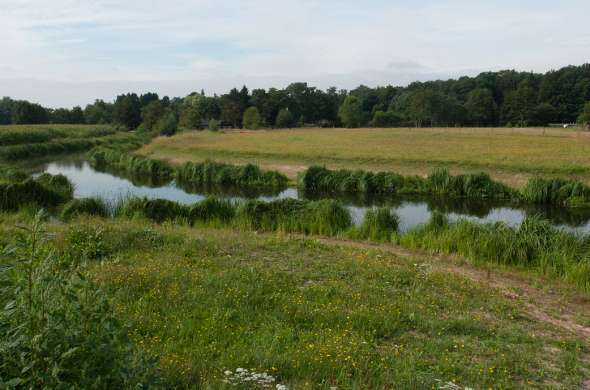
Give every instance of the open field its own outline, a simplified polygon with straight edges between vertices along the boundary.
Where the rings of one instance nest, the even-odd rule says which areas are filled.
[[[128,333],[139,350],[151,357],[167,388],[235,388],[223,385],[224,371],[241,368],[268,373],[290,389],[438,388],[449,382],[473,388],[577,388],[590,377],[589,349],[584,340],[589,322],[587,303],[577,294],[550,282],[537,280],[546,290],[534,287],[534,278],[492,269],[491,276],[453,260],[402,250],[390,245],[373,246],[351,241],[325,240],[207,228],[194,229],[176,225],[154,225],[146,221],[83,219],[66,224],[48,224],[51,241],[61,252],[74,254],[90,262],[85,272],[106,294],[117,319],[129,324]],[[15,223],[27,223],[14,215],[1,215],[2,246],[14,238]]]
[[[486,170],[496,179],[516,187],[523,186],[530,177],[536,175],[569,177],[590,183],[590,133],[566,129],[453,128],[337,129],[306,129],[248,131],[234,130],[216,133],[208,132],[187,132],[169,138],[161,137],[141,149],[140,153],[175,163],[208,159],[236,163],[250,162],[268,169],[276,169],[294,178],[309,165],[325,165],[331,168],[340,168],[394,171],[407,175],[415,174],[422,175],[430,173],[435,167],[447,167],[453,174]]]

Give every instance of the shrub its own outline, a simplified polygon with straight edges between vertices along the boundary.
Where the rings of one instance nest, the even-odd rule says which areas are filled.
[[[4,293],[0,297],[0,378],[0,388],[135,388],[154,385],[150,368],[139,360],[125,332],[113,314],[103,292],[99,290],[53,248],[43,235],[41,223],[43,216],[38,215],[32,228],[24,234],[18,234],[16,246],[7,248],[3,253],[5,266],[0,269]]]
[[[166,136],[171,136],[177,133],[178,123],[175,113],[169,112],[157,121],[154,127],[158,134]]]
[[[221,122],[215,119],[210,119],[208,123],[208,128],[210,131],[214,131],[214,132],[219,130]]]

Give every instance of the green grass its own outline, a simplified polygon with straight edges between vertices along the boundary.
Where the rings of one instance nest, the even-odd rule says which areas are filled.
[[[203,161],[207,159],[236,164],[252,163],[267,169],[277,169],[293,179],[297,173],[312,165],[324,165],[332,169],[339,169],[399,172],[405,176],[427,175],[436,168],[448,168],[453,175],[486,171],[495,179],[514,187],[522,187],[530,177],[537,175],[557,175],[590,183],[590,164],[587,158],[590,152],[589,133],[560,129],[431,128],[421,129],[408,128],[386,129],[306,129],[259,131],[189,132],[170,137],[160,137],[142,149],[141,153],[176,164],[186,161]]]
[[[16,211],[23,207],[35,206],[47,208],[54,208],[70,200],[73,195],[73,186],[64,175],[54,175],[44,174],[36,178],[26,178],[19,176],[17,181],[11,181],[0,183],[0,211]]]
[[[110,214],[110,207],[102,198],[84,198],[82,199],[74,199],[65,204],[60,215],[62,220],[67,221],[75,217],[83,215],[103,217],[108,217]]]
[[[474,388],[510,388],[550,386],[557,383],[564,388],[576,388],[584,378],[582,354],[589,352],[583,344],[558,331],[547,332],[545,325],[521,316],[518,306],[497,292],[459,277],[431,271],[421,258],[402,259],[383,252],[327,246],[312,241],[208,229],[190,230],[173,226],[151,227],[142,222],[99,223],[105,258],[117,258],[116,262],[105,262],[91,271],[93,278],[108,294],[120,319],[130,322],[132,340],[157,361],[164,377],[170,385],[182,388],[223,388],[223,372],[241,367],[271,374],[293,389],[328,389],[333,386],[345,389],[383,388],[432,388],[450,381]]]
[[[467,221],[449,222],[443,214],[435,213],[428,224],[415,229],[400,237],[399,241],[404,247],[426,249],[444,253],[457,253],[481,264],[494,263],[534,271],[552,278],[564,280],[582,290],[590,291],[590,236],[573,234],[553,227],[548,222],[535,218],[526,218],[518,228],[511,228],[502,223],[488,224],[479,224]]]
[[[109,126],[105,125],[12,125],[8,126],[0,126],[0,146],[41,143],[46,143],[53,140],[69,138],[85,139],[90,138],[98,138],[115,134],[115,130]]]
[[[138,175],[165,180],[172,180],[173,170],[171,166],[164,162],[152,159],[122,151],[106,148],[97,148],[92,151],[89,156],[89,160],[92,165],[99,168],[108,166],[123,170],[131,174]]]
[[[301,176],[299,183],[300,188],[309,193],[338,194],[362,194],[367,196],[380,195],[441,195],[452,198],[469,198],[474,199],[509,200],[516,197],[517,191],[512,189],[501,183],[495,182],[486,173],[470,174],[453,176],[445,169],[436,169],[426,178],[415,176],[406,177],[392,172],[380,172],[376,173],[358,170],[354,171],[348,170],[341,170],[333,171],[323,167],[311,166]]]
[[[175,175],[180,184],[184,183],[205,188],[214,186],[237,187],[244,189],[268,189],[281,190],[286,188],[288,180],[284,175],[274,171],[263,171],[257,166],[250,164],[243,166],[237,166],[210,161],[206,161],[202,163],[197,163],[187,162],[176,167]]]

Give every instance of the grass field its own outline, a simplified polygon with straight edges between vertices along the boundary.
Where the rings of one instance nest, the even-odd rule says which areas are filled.
[[[527,179],[536,174],[574,178],[590,183],[590,133],[564,129],[446,128],[415,129],[411,128],[382,129],[306,129],[247,131],[232,130],[224,132],[187,132],[168,138],[160,137],[139,152],[175,163],[208,159],[237,163],[251,162],[268,169],[276,169],[293,178],[308,166],[321,164],[331,168],[339,168],[396,171],[402,174],[428,174],[436,167],[446,167],[453,173],[487,171],[496,179],[517,187],[524,185]]]
[[[107,295],[117,318],[129,325],[128,332],[134,344],[154,360],[167,388],[236,388],[224,384],[225,372],[240,368],[268,373],[290,389],[438,389],[452,381],[463,389],[554,388],[575,389],[590,377],[589,349],[583,333],[564,328],[556,317],[572,315],[568,323],[589,324],[588,305],[571,293],[550,282],[542,283],[551,293],[539,289],[494,270],[490,279],[477,270],[425,254],[398,254],[388,246],[372,247],[361,243],[330,241],[206,228],[196,229],[168,224],[160,226],[141,221],[84,219],[68,224],[48,224],[47,229],[60,252],[77,254],[91,262],[85,272]],[[17,218],[11,214],[0,216],[1,243],[12,239]],[[237,388],[263,388],[245,384]]]

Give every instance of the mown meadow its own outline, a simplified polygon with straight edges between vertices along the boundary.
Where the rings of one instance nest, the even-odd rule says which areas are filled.
[[[546,177],[556,176],[590,183],[590,161],[588,157],[590,150],[589,133],[566,129],[542,128],[395,128],[383,129],[375,128],[357,129],[299,128],[284,130],[262,130],[258,131],[232,130],[217,132],[185,132],[172,137],[159,137],[139,151],[153,158],[172,162],[201,161],[208,159],[237,164],[253,163],[267,169],[276,169],[293,179],[308,166],[319,165],[335,169],[378,171],[394,171],[406,176],[430,174],[435,168],[447,168],[453,175],[485,171],[493,178],[513,187],[522,187],[529,178],[538,175]]]

